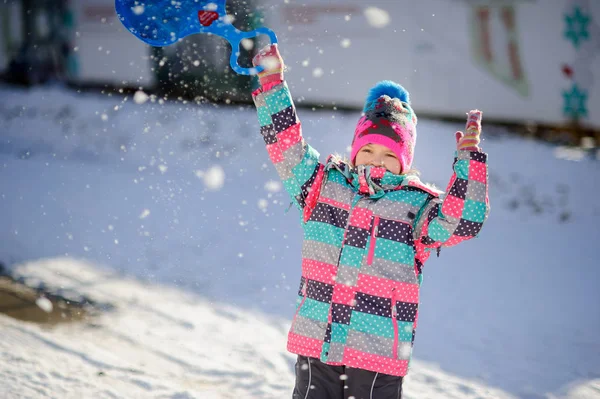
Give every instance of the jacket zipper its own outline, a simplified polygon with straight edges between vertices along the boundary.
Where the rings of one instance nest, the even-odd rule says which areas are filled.
[[[393,358],[395,361],[398,357],[398,323],[397,318],[396,295],[396,288],[393,288],[392,291],[391,306],[392,322],[394,331],[393,350]]]
[[[292,321],[292,331],[295,324],[297,316],[298,316],[299,312],[305,301],[307,296],[307,284],[306,280],[303,284],[301,292],[302,294],[302,299],[295,313],[294,317]]]
[[[372,265],[374,255],[376,239],[376,236],[378,232],[379,217],[375,215],[374,220],[373,227],[371,233],[371,237],[367,259],[367,265]]]

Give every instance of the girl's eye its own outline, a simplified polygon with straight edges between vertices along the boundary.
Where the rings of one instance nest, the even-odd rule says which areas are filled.
[[[394,158],[396,158],[396,155],[391,153],[387,154],[386,155],[386,156]]]
[[[371,153],[371,150],[369,149],[363,149],[362,152],[369,153]]]

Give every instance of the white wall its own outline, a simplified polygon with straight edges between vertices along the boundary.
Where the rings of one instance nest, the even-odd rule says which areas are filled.
[[[282,54],[290,68],[286,76],[293,88],[293,94],[308,101],[361,106],[369,88],[380,79],[394,79],[409,89],[415,111],[457,116],[475,107],[482,109],[487,117],[519,121],[533,121],[557,124],[566,122],[568,118],[563,114],[563,90],[571,89],[572,82],[561,72],[564,64],[575,66],[575,79],[589,91],[587,103],[588,115],[583,122],[600,128],[600,30],[600,2],[594,0],[524,1],[515,2],[516,41],[519,49],[527,92],[523,95],[475,61],[472,45],[472,7],[477,4],[502,2],[433,0],[421,1],[399,0],[395,1],[373,0],[366,2],[355,0],[320,1],[316,0],[288,1],[264,0],[265,25],[278,33]],[[578,51],[564,37],[564,12],[571,13],[575,3],[591,12],[590,37]],[[492,48],[496,50],[507,48],[507,37],[500,19],[496,17],[491,24]],[[390,23],[381,28],[375,27],[367,21],[364,10],[368,7],[376,7],[388,12]],[[313,18],[287,20],[291,10],[303,7],[302,14]],[[508,65],[507,52],[499,51],[496,57],[502,55],[504,65]],[[346,48],[341,45],[343,39],[349,39],[351,44]],[[315,68],[322,68],[322,77],[315,76]],[[309,66],[302,66],[307,59]]]
[[[595,0],[514,0],[516,35],[524,76],[520,91],[507,83],[476,61],[473,46],[475,23],[472,9],[479,4],[507,4],[511,1],[459,0],[371,0],[367,2],[356,0],[258,0],[265,17],[265,25],[275,30],[279,38],[281,50],[290,69],[286,75],[296,97],[315,103],[336,104],[361,107],[368,89],[380,79],[397,80],[410,91],[414,108],[417,112],[456,116],[476,107],[483,110],[487,118],[560,124],[567,122],[569,118],[563,113],[563,91],[571,89],[573,82],[562,73],[563,64],[571,66],[575,72],[574,81],[588,92],[587,105],[588,115],[581,121],[600,129],[600,2]],[[78,0],[71,3],[75,14],[76,36],[74,42],[78,67],[77,80],[81,82],[124,84],[132,86],[151,86],[153,82],[148,46],[126,31],[116,17],[113,0]],[[590,38],[577,49],[564,37],[565,27],[564,15],[571,12],[576,4],[591,15],[589,26]],[[499,18],[491,18],[491,42],[495,57],[505,69],[508,65],[506,32]],[[370,6],[386,11],[390,22],[382,27],[376,27],[368,21],[365,11]],[[350,46],[343,46],[344,40],[349,40]]]
[[[78,66],[77,81],[85,83],[111,83],[132,86],[149,86],[153,84],[153,75],[151,71],[150,54],[150,47],[137,39],[131,33],[127,32],[117,18],[112,0],[78,0],[71,3],[75,14],[76,38],[75,36],[76,57]]]

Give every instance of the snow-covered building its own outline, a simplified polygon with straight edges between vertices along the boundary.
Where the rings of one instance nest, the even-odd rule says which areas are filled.
[[[252,2],[229,1],[227,6],[244,12],[236,12],[234,23],[251,27],[265,24],[277,33],[288,69],[287,76],[298,99],[308,104],[355,108],[361,106],[366,92],[378,79],[392,79],[401,83],[412,93],[413,105],[423,115],[458,117],[471,108],[478,107],[485,110],[487,120],[567,126],[576,121],[583,127],[599,131],[600,124],[600,95],[600,3],[589,0],[565,0],[550,2],[519,0],[429,0],[420,2],[375,0],[367,2],[355,0],[320,1],[316,0],[256,0]],[[116,17],[113,0],[79,0],[68,2],[66,23],[69,79],[77,83],[151,88],[166,80],[176,83],[186,94],[208,95],[211,90],[224,92],[234,98],[231,87],[242,89],[248,83],[227,72],[229,46],[221,38],[198,35],[176,45],[158,51],[139,41],[125,30]],[[19,30],[18,8],[27,1],[12,0],[0,5],[4,47],[0,51],[0,70],[7,67],[10,54],[15,48]],[[43,25],[45,19],[37,17],[37,23]],[[66,4],[66,0],[54,0]]]

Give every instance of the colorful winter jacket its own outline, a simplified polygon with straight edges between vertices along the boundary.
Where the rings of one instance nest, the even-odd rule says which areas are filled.
[[[354,169],[340,159],[330,156],[325,164],[319,162],[319,154],[303,140],[301,127],[287,84],[284,82],[264,91],[260,89],[253,93],[261,131],[270,157],[286,189],[301,212],[304,237],[302,252],[302,270],[297,309],[289,332],[287,348],[293,353],[316,358],[330,365],[344,365],[402,377],[407,373],[416,329],[422,269],[432,250],[453,245],[476,236],[489,212],[487,188],[487,154],[480,152],[458,151],[454,164],[454,171],[446,195],[425,185],[415,175],[395,175],[382,168],[360,166]]]

